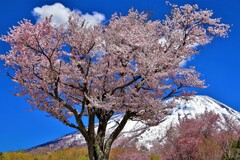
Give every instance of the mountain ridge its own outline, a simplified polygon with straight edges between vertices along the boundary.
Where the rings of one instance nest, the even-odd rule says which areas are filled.
[[[138,147],[144,146],[146,148],[151,148],[153,141],[163,141],[167,131],[171,125],[178,123],[181,118],[185,117],[192,118],[199,114],[201,114],[207,111],[209,112],[211,111],[218,114],[222,117],[226,116],[237,121],[240,125],[240,112],[239,112],[224,104],[208,96],[202,95],[196,95],[191,97],[187,100],[182,98],[174,99],[170,99],[166,101],[173,103],[177,106],[169,110],[169,112],[160,124],[156,126],[146,127],[146,125],[141,122],[137,121],[128,121],[126,125],[120,134],[118,139],[114,142],[114,146],[118,146],[123,144],[124,140],[128,139],[130,143],[134,143]],[[28,152],[33,152],[42,148],[48,148],[54,151],[60,149],[78,146],[86,146],[86,143],[82,135],[78,132],[74,132],[69,134],[68,134],[49,142],[27,149]],[[121,113],[117,115],[114,115],[108,123],[107,130],[107,136],[116,126],[116,121],[120,121],[122,117]]]

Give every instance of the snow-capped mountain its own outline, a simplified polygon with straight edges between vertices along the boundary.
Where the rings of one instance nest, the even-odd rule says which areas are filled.
[[[147,148],[151,148],[152,142],[157,140],[162,141],[166,133],[170,126],[178,123],[180,118],[187,117],[191,118],[206,111],[211,111],[218,114],[222,117],[226,116],[232,119],[237,121],[240,126],[240,112],[236,111],[222,103],[210,97],[206,96],[192,96],[189,100],[178,98],[180,99],[172,99],[168,100],[175,104],[177,107],[172,108],[160,124],[156,126],[147,127],[146,125],[141,122],[137,121],[128,121],[128,122],[119,136],[118,140],[113,145],[121,145],[124,140],[128,139],[128,142],[134,143],[138,146],[144,146]],[[59,138],[55,140],[29,149],[29,151],[32,151],[43,148],[48,148],[52,150],[56,150],[76,146],[85,146],[86,143],[83,137],[79,132],[75,132],[64,136]],[[116,115],[109,121],[107,129],[107,135],[113,131],[117,125],[117,121],[121,120],[122,116],[121,114]]]

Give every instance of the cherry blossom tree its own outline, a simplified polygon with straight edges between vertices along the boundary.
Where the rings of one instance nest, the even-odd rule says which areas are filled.
[[[225,116],[224,115],[225,124],[226,124],[224,129],[225,130],[221,132],[218,137],[218,142],[221,148],[223,153],[224,153],[222,159],[239,159],[240,157],[240,136],[240,128],[239,121],[235,119]]]
[[[223,158],[230,159],[237,155],[233,152],[232,147],[239,138],[240,132],[240,128],[239,121],[231,119],[227,117],[220,117],[219,115],[212,112],[206,112],[197,116],[193,118],[184,117],[186,118],[180,120],[179,124],[173,126],[168,130],[166,139],[166,143],[158,147],[161,159],[176,160],[194,159],[203,160],[221,159]]]
[[[217,131],[219,128],[217,123],[219,120],[219,116],[211,112],[207,112],[204,114],[199,115],[192,119],[187,118],[182,119],[177,126],[170,128],[168,132],[166,142],[161,150],[163,159],[181,160],[186,159],[217,159],[221,158],[221,154],[220,154],[208,149],[214,149],[219,148],[217,144],[212,142],[205,145],[205,143],[210,141],[213,137],[217,135]],[[208,154],[207,156],[204,154]]]
[[[213,11],[207,10],[200,10],[197,5],[186,5],[179,7],[171,4],[172,12],[163,20],[148,20],[148,15],[131,9],[126,16],[114,14],[107,25],[101,26],[86,27],[84,20],[77,14],[70,15],[68,24],[58,27],[50,26],[51,18],[47,18],[43,23],[32,24],[29,20],[24,20],[10,30],[8,34],[0,39],[10,44],[11,50],[0,58],[5,61],[5,65],[11,68],[15,74],[8,74],[17,84],[18,90],[16,94],[20,96],[26,96],[27,100],[33,107],[46,112],[66,125],[79,130],[87,142],[90,160],[99,159],[108,159],[112,144],[126,124],[129,119],[141,120],[150,125],[156,125],[166,113],[167,106],[163,101],[168,98],[188,94],[184,88],[194,87],[204,88],[204,81],[199,79],[199,74],[195,71],[194,67],[184,68],[181,64],[189,59],[192,55],[197,54],[204,45],[211,42],[215,36],[225,37],[230,26],[220,23],[220,18],[212,18]],[[116,113],[122,113],[123,117],[115,129],[110,135],[106,135],[106,130],[109,119]],[[85,115],[88,119],[88,125],[82,121]],[[98,127],[95,131],[95,119],[99,120]]]

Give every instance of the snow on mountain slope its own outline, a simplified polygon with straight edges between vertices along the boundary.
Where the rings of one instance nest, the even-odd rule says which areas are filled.
[[[124,140],[128,139],[129,142],[133,142],[138,146],[143,146],[147,148],[150,148],[153,141],[159,141],[163,140],[164,136],[165,136],[166,132],[172,124],[177,124],[181,118],[188,116],[187,117],[191,118],[206,111],[211,111],[218,114],[222,117],[226,116],[235,120],[240,123],[240,113],[236,111],[222,103],[210,97],[206,96],[192,96],[189,100],[181,99],[171,99],[167,102],[172,102],[177,106],[170,110],[169,109],[169,114],[163,119],[162,123],[156,126],[148,127],[144,124],[140,122],[136,121],[128,121],[128,122],[119,136],[118,140],[114,144],[115,146],[121,144]],[[47,147],[54,150],[76,146],[85,146],[86,142],[81,134],[77,132],[70,134],[66,135],[55,140],[30,149],[30,151],[38,149],[43,147]],[[116,115],[109,121],[107,129],[107,136],[114,130],[117,125],[117,121],[121,120],[122,116],[121,114]]]

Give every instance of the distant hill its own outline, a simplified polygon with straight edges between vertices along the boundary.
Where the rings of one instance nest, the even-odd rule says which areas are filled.
[[[237,121],[240,126],[240,113],[220,102],[210,97],[206,96],[202,96],[196,95],[198,96],[193,96],[188,100],[182,98],[176,99],[171,99],[167,101],[176,104],[175,108],[169,110],[168,114],[163,120],[163,122],[156,126],[148,127],[144,124],[138,121],[129,121],[114,144],[116,146],[127,145],[126,140],[130,143],[134,143],[137,147],[143,146],[147,148],[151,148],[152,142],[156,141],[163,142],[167,131],[171,125],[178,123],[181,118],[185,117],[192,118],[197,115],[205,112],[206,111],[211,111],[217,114],[219,114],[224,124],[224,117],[226,116]],[[86,143],[82,135],[78,131],[73,133],[69,134],[52,141],[45,143],[29,149],[26,151],[35,152],[42,150],[49,150],[53,151],[65,148],[80,146],[86,146]],[[121,120],[123,115],[120,114],[116,115],[109,121],[107,129],[107,137],[111,131],[116,127],[117,121]]]

